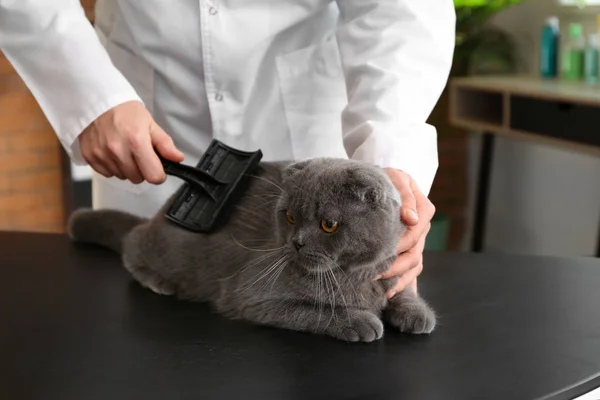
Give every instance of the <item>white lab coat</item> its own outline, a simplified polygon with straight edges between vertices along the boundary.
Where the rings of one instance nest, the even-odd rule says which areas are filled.
[[[445,86],[451,65],[455,38],[455,14],[452,0],[97,0],[95,29],[87,20],[78,0],[0,0],[0,46],[38,101],[66,151],[76,164],[85,165],[78,148],[77,135],[107,109],[129,100],[141,100],[186,157],[185,163],[195,164],[212,137],[243,150],[263,150],[264,160],[303,159],[321,156],[347,157],[407,171],[427,195],[438,167],[436,130],[425,122]],[[170,176],[164,185],[137,184],[93,175],[94,208],[117,208],[149,217],[182,182]]]

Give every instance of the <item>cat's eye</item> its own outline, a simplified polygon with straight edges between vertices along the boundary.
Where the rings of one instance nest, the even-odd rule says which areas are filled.
[[[323,218],[321,222],[321,227],[324,231],[328,233],[332,233],[336,231],[338,228],[338,222],[331,220]]]
[[[294,224],[296,223],[296,221],[292,214],[288,211],[286,211],[286,216],[289,223]]]

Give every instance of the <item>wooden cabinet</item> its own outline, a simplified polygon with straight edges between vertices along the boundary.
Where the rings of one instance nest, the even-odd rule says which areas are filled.
[[[65,209],[64,176],[66,172],[63,167],[60,143],[33,96],[16,73],[4,55],[0,53],[0,230],[36,231],[45,232],[64,232]]]

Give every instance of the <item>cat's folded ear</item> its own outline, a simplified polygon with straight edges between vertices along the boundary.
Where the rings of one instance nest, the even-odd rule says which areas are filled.
[[[390,190],[390,188],[374,183],[372,185],[363,187],[357,192],[359,198],[362,202],[376,206],[391,201],[396,205],[400,206],[400,196],[398,192],[394,189]]]
[[[310,162],[310,160],[303,160],[305,161],[301,161],[293,163],[284,168],[282,172],[282,176],[284,180],[288,179],[296,173],[304,169]]]
[[[377,170],[377,174],[370,173],[362,174],[355,174],[354,178],[355,180],[353,185],[355,193],[360,201],[373,205],[379,205],[390,202],[400,207],[401,200],[400,195],[387,176],[381,176]]]
[[[377,187],[366,187],[358,193],[362,202],[376,204],[383,200],[384,192],[381,188]]]

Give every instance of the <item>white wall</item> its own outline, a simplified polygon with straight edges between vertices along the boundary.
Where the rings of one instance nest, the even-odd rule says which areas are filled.
[[[528,142],[497,138],[489,208],[486,250],[549,255],[594,255],[600,223],[600,158]],[[586,28],[595,28],[595,14],[589,8],[584,15],[579,11],[559,6],[552,0],[530,0],[504,12],[496,17],[493,22],[513,33],[517,38],[522,72],[534,73],[538,70],[539,38],[545,19],[550,15],[558,15],[565,32],[567,23],[574,20],[586,21]],[[478,140],[475,135],[472,144],[471,188],[475,186]]]

